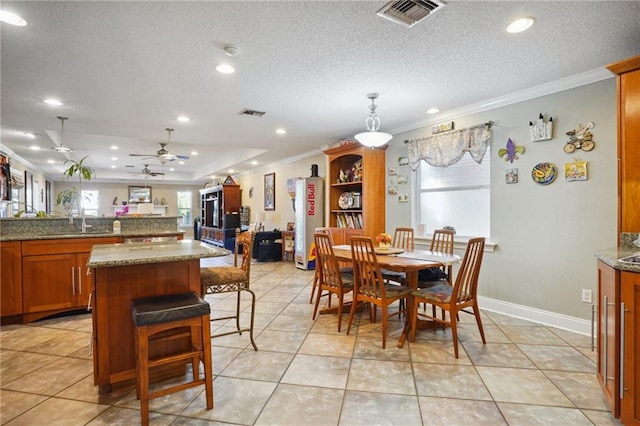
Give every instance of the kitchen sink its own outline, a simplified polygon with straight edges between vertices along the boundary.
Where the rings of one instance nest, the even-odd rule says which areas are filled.
[[[640,252],[619,259],[619,262],[636,264],[640,264]]]

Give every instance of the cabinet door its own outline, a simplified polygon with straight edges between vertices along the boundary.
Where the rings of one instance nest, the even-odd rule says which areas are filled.
[[[623,351],[623,367],[621,371],[622,383],[624,390],[621,400],[621,422],[626,425],[640,425],[640,366],[640,339],[637,335],[640,331],[640,273],[622,272],[621,277],[621,297],[624,310],[622,314],[624,320],[622,324],[624,336],[621,346]]]
[[[619,326],[620,299],[619,272],[605,264],[599,261],[598,266],[598,353],[597,376],[607,400],[615,417],[619,417],[620,413],[619,386],[620,347]]]
[[[60,254],[55,255],[27,256],[23,258],[23,287],[24,309],[25,313],[71,308],[76,306],[76,254]]]
[[[1,288],[0,293],[0,316],[6,316],[20,314],[22,313],[22,274],[21,251],[21,242],[0,242],[0,284]]]

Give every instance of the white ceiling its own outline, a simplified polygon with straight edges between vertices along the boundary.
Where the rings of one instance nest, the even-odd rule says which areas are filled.
[[[446,6],[410,29],[375,15],[384,1],[202,1],[198,2],[96,1],[3,1],[0,8],[18,13],[29,23],[25,28],[1,24],[1,144],[56,180],[61,177],[65,156],[50,149],[60,138],[58,115],[67,116],[63,143],[75,149],[70,158],[90,157],[86,162],[96,170],[97,181],[145,179],[128,173],[142,169],[146,163],[153,172],[165,172],[164,182],[205,182],[211,174],[241,173],[256,167],[248,163],[254,159],[261,165],[313,152],[364,130],[369,104],[367,93],[380,92],[377,102],[383,131],[392,133],[439,120],[424,113],[434,105],[447,112],[603,67],[609,63],[640,54],[640,1],[563,1],[450,1]],[[199,152],[182,165],[127,155],[155,153],[167,139],[166,127],[175,128],[168,149],[172,154],[189,155],[192,150]],[[504,29],[513,18],[535,16],[536,24],[523,34],[508,34]],[[214,70],[222,61],[234,64],[237,73],[225,76]],[[267,112],[260,118],[237,115],[244,107]],[[235,44],[241,51],[237,57],[228,57],[223,50],[224,44]],[[48,97],[57,97],[66,105],[54,108],[41,102]],[[190,116],[190,123],[177,122],[178,115]],[[35,140],[25,138],[24,132],[39,133]],[[274,134],[277,127],[287,128],[287,135]],[[43,148],[40,152],[28,149],[34,143]],[[115,153],[108,148],[114,144],[121,148]]]

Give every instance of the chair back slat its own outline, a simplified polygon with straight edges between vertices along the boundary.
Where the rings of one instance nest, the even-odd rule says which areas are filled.
[[[314,237],[316,248],[316,266],[319,276],[319,280],[327,286],[342,288],[342,278],[338,263],[335,257],[332,245],[331,235],[327,233],[315,233]]]
[[[371,298],[386,298],[384,283],[375,252],[372,239],[368,237],[353,236],[351,239],[352,263],[353,261],[355,291],[364,296]]]
[[[479,274],[480,269],[484,252],[485,238],[471,238],[468,242],[462,262],[457,274],[452,294],[452,302],[461,303],[467,302],[476,299]]]
[[[414,250],[414,232],[413,228],[407,227],[396,227],[395,230],[393,239],[392,244],[393,247],[400,248],[406,250]]]

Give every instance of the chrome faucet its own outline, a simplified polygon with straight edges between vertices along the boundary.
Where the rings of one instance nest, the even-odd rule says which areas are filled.
[[[82,218],[82,227],[81,231],[82,233],[86,233],[87,232],[87,228],[92,228],[92,225],[88,225],[86,224],[86,220],[84,216]]]

